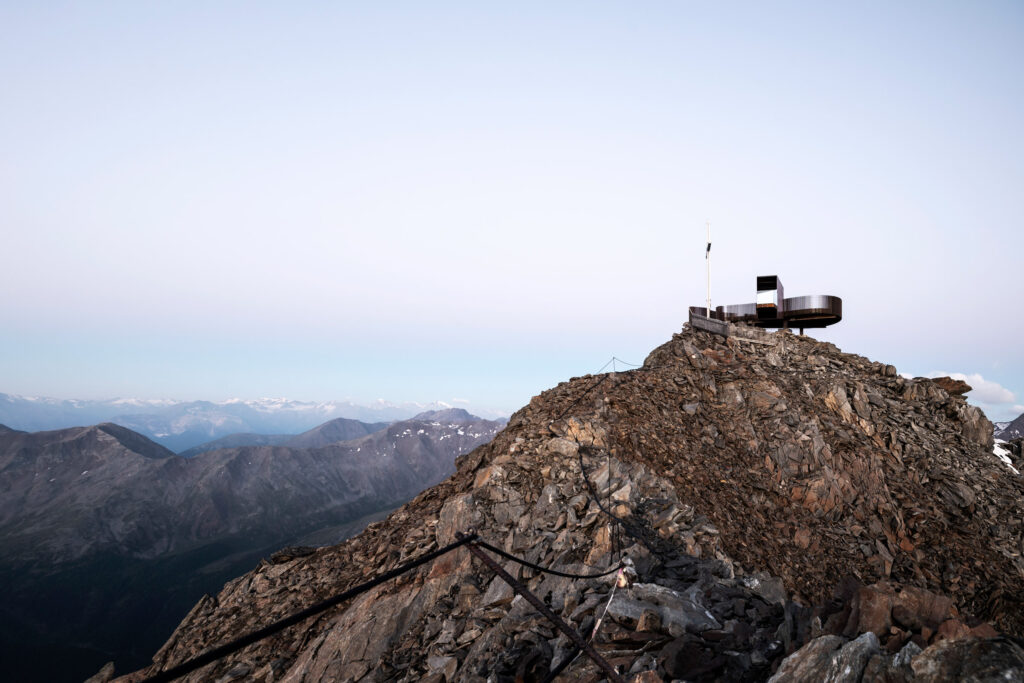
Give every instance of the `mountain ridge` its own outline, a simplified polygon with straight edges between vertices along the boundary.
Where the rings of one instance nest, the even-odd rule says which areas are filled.
[[[284,441],[283,445],[294,447],[318,447],[341,441],[347,441],[360,438],[387,428],[390,423],[386,422],[367,423],[346,418],[336,418]],[[409,420],[416,420],[415,416]]]
[[[356,440],[328,444],[317,448],[258,446],[211,451],[187,459],[122,426],[105,424],[34,433],[0,430],[0,579],[9,589],[0,632],[8,674],[17,665],[18,680],[32,680],[32,664],[20,658],[50,643],[52,664],[74,657],[113,657],[121,664],[137,662],[162,640],[192,602],[271,553],[314,532],[346,533],[347,524],[395,507],[454,470],[454,456],[493,436],[500,424],[477,419],[472,430],[405,420]],[[37,672],[34,681],[67,676]]]
[[[1001,428],[995,430],[995,437],[1007,441],[1018,439],[1024,437],[1024,413],[1013,420],[1002,424]]]
[[[394,403],[382,400],[367,404],[359,404],[349,400],[325,401],[304,401],[285,399],[230,399],[222,401],[182,401],[166,399],[139,399],[85,400],[26,397],[0,393],[0,422],[21,430],[48,431],[77,425],[113,422],[138,432],[176,452],[184,451],[209,441],[235,433],[296,434],[312,429],[333,418],[347,418],[369,423],[403,420],[429,409],[447,409],[453,406],[441,401],[430,403]],[[490,418],[501,417],[497,412],[477,410]]]
[[[183,457],[191,457],[208,451],[247,446],[282,446],[300,448],[310,448],[328,445],[332,443],[357,439],[387,427],[391,422],[367,423],[346,418],[335,418],[299,434],[271,434],[235,433],[195,446],[180,453]]]

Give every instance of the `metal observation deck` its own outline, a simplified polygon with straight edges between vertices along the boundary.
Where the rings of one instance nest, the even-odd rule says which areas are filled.
[[[757,303],[722,306],[718,306],[709,315],[705,307],[689,307],[690,314],[733,323],[747,323],[763,328],[787,328],[796,327],[802,330],[806,328],[823,328],[840,322],[842,318],[842,301],[840,297],[829,295],[814,295],[782,298],[783,288],[777,276],[758,276]]]

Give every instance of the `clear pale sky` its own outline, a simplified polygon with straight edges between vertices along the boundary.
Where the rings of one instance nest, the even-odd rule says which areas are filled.
[[[992,420],[1024,412],[1024,373],[1021,259],[1024,252],[1024,5],[1018,2],[902,3],[514,3],[4,2],[0,15],[0,392],[73,398],[241,398],[451,400],[511,411],[563,379],[597,370],[613,355],[635,363],[681,328],[688,306],[704,300],[704,222],[713,222],[713,304],[752,302],[756,274],[779,274],[789,295],[828,293],[843,297],[845,321],[817,336],[911,374],[965,373]]]

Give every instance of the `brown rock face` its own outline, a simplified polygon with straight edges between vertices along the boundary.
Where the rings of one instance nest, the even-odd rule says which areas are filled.
[[[857,626],[852,631],[851,635],[866,632],[872,632],[878,637],[887,636],[892,625],[892,612],[895,595],[893,591],[886,586],[881,590],[877,587],[864,587],[859,590],[857,596],[858,617]]]
[[[786,683],[792,681],[832,681],[854,683],[861,681],[936,683],[951,681],[970,682],[1024,680],[1024,649],[1006,638],[944,640],[923,650],[913,642],[908,643],[895,655],[879,651],[878,642],[873,633],[867,633],[856,639],[846,642],[838,636],[823,636],[815,639],[785,660],[770,683]]]
[[[912,630],[919,630],[925,627],[935,630],[944,621],[952,616],[952,601],[949,597],[940,595],[912,586],[907,586],[899,593],[892,610],[892,618],[904,628]]]
[[[1024,630],[1024,563],[1020,551],[1024,536],[1024,486],[1021,479],[991,454],[991,426],[979,411],[931,380],[892,377],[882,365],[839,351],[834,346],[786,334],[766,334],[751,330],[744,337],[724,338],[704,333],[683,334],[651,353],[641,371],[619,375],[609,401],[612,452],[642,459],[673,475],[678,490],[690,492],[687,500],[714,522],[730,555],[747,567],[767,567],[784,579],[788,588],[814,602],[823,600],[837,577],[853,572],[866,584],[885,579],[953,596],[959,608],[1017,634]],[[698,404],[692,418],[681,407]]]
[[[352,540],[284,564],[265,564],[195,607],[155,659],[158,667],[169,666],[444,545],[469,528],[510,554],[561,571],[590,572],[612,566],[626,552],[635,564],[636,582],[612,595],[612,578],[572,580],[497,560],[572,627],[588,635],[603,616],[594,644],[628,679],[767,680],[788,654],[805,652],[786,668],[840,681],[846,670],[911,678],[911,663],[930,642],[981,643],[975,650],[1012,668],[1017,651],[964,635],[960,627],[988,620],[1004,631],[1024,635],[1023,484],[988,448],[984,418],[934,381],[899,379],[894,369],[805,338],[737,329],[730,339],[687,330],[653,352],[639,370],[576,378],[534,398],[491,443],[459,458],[457,473]],[[257,681],[368,680],[533,680],[569,655],[570,642],[521,598],[511,596],[469,551],[461,549],[191,675],[188,681],[215,680],[243,663]],[[604,676],[583,656],[564,671],[565,680],[598,680]],[[923,661],[946,667],[962,652],[958,647]],[[855,575],[832,594],[837,577]],[[938,642],[942,627],[955,640]]]
[[[945,391],[952,396],[956,396],[963,395],[972,390],[972,387],[962,380],[958,380],[948,377],[938,377],[931,380]]]

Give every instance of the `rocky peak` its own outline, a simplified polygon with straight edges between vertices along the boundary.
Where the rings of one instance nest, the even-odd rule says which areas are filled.
[[[388,423],[366,423],[346,418],[336,418],[303,433],[284,440],[283,444],[292,447],[315,448],[339,442],[357,439],[385,428]]]
[[[107,422],[99,424],[93,428],[112,437],[128,450],[148,458],[159,459],[175,456],[174,452],[152,441],[143,435],[116,424]]]
[[[1012,421],[1004,425],[1001,430],[996,430],[995,437],[1008,441],[1018,440],[1024,437],[1024,413]]]
[[[13,492],[41,486],[46,489],[47,478],[41,478],[40,471],[52,469],[51,475],[59,480],[58,486],[64,486],[64,477],[77,477],[83,472],[105,467],[133,469],[142,466],[139,461],[150,459],[163,459],[174,455],[171,451],[132,431],[111,423],[105,423],[100,425],[77,427],[45,432],[25,432],[7,429],[0,430],[0,479],[12,493],[12,500],[6,501],[18,508],[25,501],[15,502]]]
[[[991,424],[957,392],[933,380],[900,378],[895,369],[812,339],[733,326],[728,338],[688,329],[651,353],[640,370],[574,378],[532,399],[493,441],[457,459],[458,472],[353,539],[280,564],[266,563],[197,604],[155,659],[155,672],[454,541],[458,533],[473,529],[487,542],[536,565],[583,574],[615,567],[628,556],[637,580],[614,594],[612,577],[572,580],[501,560],[503,566],[576,630],[592,636],[598,652],[634,680],[764,680],[786,662],[817,664],[818,679],[830,670],[871,671],[900,680],[984,650],[943,646],[967,638],[989,643],[995,630],[1024,635],[1024,484],[991,450]],[[225,676],[261,681],[370,680],[538,680],[570,654],[570,641],[463,548],[190,675],[195,682]],[[565,671],[566,680],[602,679],[591,661],[580,656]]]

